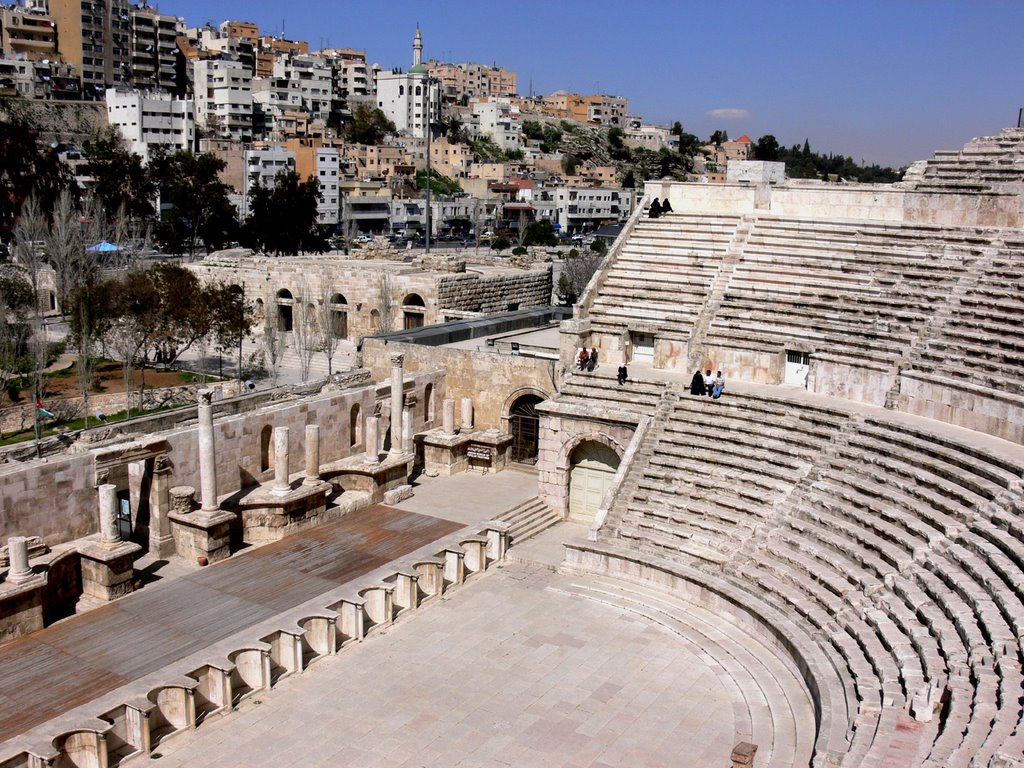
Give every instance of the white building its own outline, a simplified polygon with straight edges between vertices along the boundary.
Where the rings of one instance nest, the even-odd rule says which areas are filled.
[[[627,189],[567,187],[561,187],[548,191],[555,204],[555,213],[562,232],[571,233],[590,231],[605,224],[614,224],[624,222],[631,213],[633,202],[633,192]]]
[[[341,194],[339,188],[341,159],[339,150],[335,148],[321,147],[316,150],[316,177],[320,185],[321,199],[318,205],[318,223],[331,226],[340,222]]]
[[[124,88],[106,90],[106,102],[109,125],[116,127],[129,146],[130,150],[148,162],[151,148],[157,145],[166,146],[170,151],[194,149],[195,144],[195,117],[191,99],[177,99],[164,92],[145,92]]]
[[[759,184],[776,184],[785,182],[785,163],[781,162],[731,160],[727,162],[726,177],[727,183]]]
[[[274,77],[288,82],[289,86],[298,96],[299,108],[305,110],[315,120],[326,121],[330,112],[332,96],[332,70],[330,64],[323,58],[313,55],[286,54],[277,57],[273,66]]]
[[[244,154],[245,172],[243,179],[243,186],[241,215],[243,219],[248,217],[250,196],[254,187],[259,186],[270,189],[275,187],[278,174],[284,171],[296,171],[295,153],[279,147],[246,150]]]
[[[395,125],[397,131],[419,138],[426,138],[428,115],[431,123],[441,122],[439,83],[429,81],[428,70],[422,63],[422,36],[417,26],[413,46],[413,65],[406,74],[397,69],[389,73],[380,73],[377,77],[377,105]]]
[[[475,102],[471,105],[473,117],[471,132],[475,131],[479,135],[491,138],[502,150],[511,151],[521,149],[523,142],[519,107],[504,101],[489,100],[482,102]]]
[[[197,60],[194,65],[194,88],[196,124],[219,137],[238,141],[250,141],[253,131],[252,73],[250,69],[238,60],[227,58]]]

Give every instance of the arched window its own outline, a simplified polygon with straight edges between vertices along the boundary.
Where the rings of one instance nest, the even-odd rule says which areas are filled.
[[[421,95],[421,86],[417,85],[415,88],[415,93],[416,97]]]
[[[360,413],[360,404],[354,403],[350,410],[349,438],[350,446],[355,446],[362,442],[362,425]]]
[[[399,88],[399,96],[403,96],[404,94],[404,85],[400,85]]]

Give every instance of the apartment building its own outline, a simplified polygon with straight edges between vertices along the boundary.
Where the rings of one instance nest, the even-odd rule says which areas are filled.
[[[192,99],[178,99],[166,92],[142,92],[135,89],[120,88],[107,90],[106,99],[108,122],[112,127],[116,127],[131,151],[140,155],[147,163],[155,146],[165,146],[169,151],[192,150],[195,146],[195,123]]]
[[[473,135],[490,137],[503,151],[515,151],[523,147],[522,130],[519,107],[504,100],[488,100],[486,101],[476,101],[471,104],[473,119],[467,130]]]
[[[132,7],[129,14],[130,32],[130,67],[128,79],[131,86],[140,89],[152,89],[159,88],[181,93],[185,92],[177,81],[176,59],[177,55],[177,37],[185,31],[185,20],[179,17],[163,14],[150,7],[144,5]]]
[[[562,232],[569,233],[587,232],[606,224],[621,223],[628,219],[633,206],[633,190],[608,188],[573,187],[567,186],[547,190],[548,195],[555,203],[555,213]]]
[[[469,145],[448,142],[447,138],[443,137],[432,142],[430,149],[432,169],[445,176],[456,179],[468,177],[472,165],[473,156]]]
[[[375,92],[374,67],[367,64],[365,51],[346,48],[332,48],[319,51],[318,55],[324,58],[331,65],[333,74],[333,93],[343,99],[372,97]]]
[[[214,136],[239,141],[250,141],[253,133],[252,71],[238,60],[226,58],[212,59],[200,59],[194,62],[194,87],[196,124]]]
[[[492,98],[514,96],[517,91],[517,74],[502,67],[468,63],[454,64],[430,60],[426,65],[431,76],[441,81],[441,96],[446,102],[466,105],[473,98]]]
[[[127,0],[49,0],[49,12],[57,26],[57,52],[64,60],[77,68],[81,76],[83,97],[93,100],[105,99],[106,88],[128,84],[131,67],[131,34],[130,7]]]
[[[249,215],[249,202],[252,191],[257,185],[266,188],[273,188],[276,184],[278,174],[284,171],[296,171],[295,153],[278,146],[268,148],[246,150],[244,154],[245,172],[243,179],[242,202],[242,209],[241,214],[243,219]]]
[[[0,7],[0,52],[13,58],[34,61],[56,57],[56,24],[52,17],[40,9],[17,6]]]

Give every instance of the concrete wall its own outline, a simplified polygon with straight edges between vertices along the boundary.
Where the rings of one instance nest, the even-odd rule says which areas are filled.
[[[447,347],[429,347],[406,343],[385,342],[380,339],[367,339],[363,348],[364,365],[371,370],[374,379],[383,381],[390,373],[390,355],[400,353],[404,355],[405,371],[419,374],[444,372],[445,397],[456,399],[458,420],[460,398],[467,397],[473,399],[476,427],[483,429],[496,428],[506,432],[508,410],[515,399],[524,394],[535,394],[549,399],[555,392],[557,362],[550,360]],[[440,414],[442,399],[435,388],[435,401]]]

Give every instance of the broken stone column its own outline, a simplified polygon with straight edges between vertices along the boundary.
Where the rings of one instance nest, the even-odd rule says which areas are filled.
[[[445,399],[443,403],[442,430],[445,435],[455,435],[455,401],[452,399]]]
[[[320,433],[318,425],[307,425],[305,428],[305,477],[303,483],[307,485],[317,484],[320,480],[319,472],[320,460]]]
[[[468,397],[461,398],[461,427],[462,431],[468,431],[473,429],[474,425],[474,412],[472,399]]]
[[[9,568],[6,581],[13,584],[23,583],[31,579],[34,575],[29,565],[27,538],[20,536],[13,536],[8,539],[8,546]]]
[[[403,387],[403,370],[404,354],[395,354],[390,357],[392,367],[391,374],[391,447],[390,451],[391,455],[400,454],[404,451],[404,445],[402,437]]]
[[[275,462],[275,476],[272,488],[273,492],[282,495],[290,492],[289,471],[289,427],[275,427],[274,432]]]
[[[198,392],[199,440],[201,496],[201,508],[205,512],[218,510],[216,468],[216,456],[212,409],[213,391],[209,389],[205,389]]]
[[[379,434],[380,418],[375,416],[366,417],[364,427],[366,459],[367,463],[376,463],[378,460],[379,448]]]
[[[105,484],[98,487],[101,543],[108,548],[114,548],[120,544],[120,537],[118,533],[117,517],[118,509],[117,486],[112,484]]]

